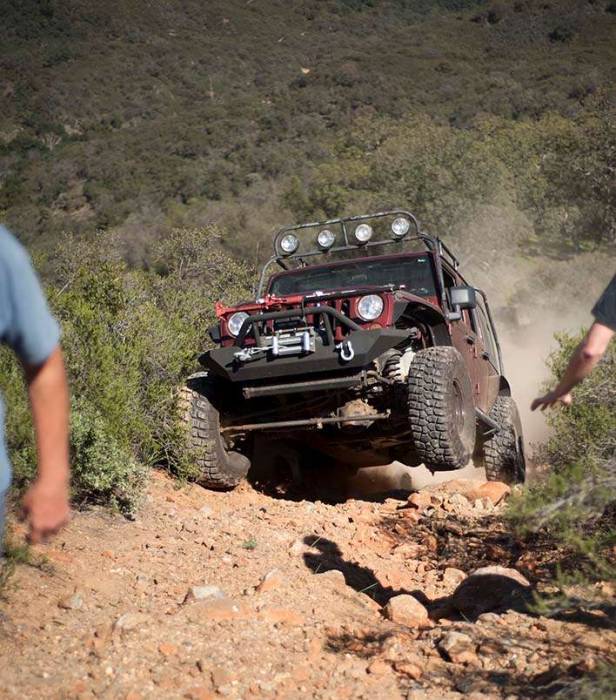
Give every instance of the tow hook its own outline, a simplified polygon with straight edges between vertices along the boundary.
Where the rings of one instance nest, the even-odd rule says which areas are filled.
[[[350,340],[345,340],[336,346],[340,354],[340,358],[345,362],[349,362],[355,357],[355,353],[352,344]]]

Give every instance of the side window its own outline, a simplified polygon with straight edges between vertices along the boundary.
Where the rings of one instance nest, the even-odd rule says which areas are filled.
[[[498,355],[496,342],[489,322],[488,317],[482,302],[478,299],[477,305],[475,311],[474,317],[478,324],[480,334],[484,344],[485,349],[489,356],[492,363],[495,367],[498,367]]]
[[[445,269],[443,269],[443,276],[445,288],[448,289],[456,284],[454,277]]]

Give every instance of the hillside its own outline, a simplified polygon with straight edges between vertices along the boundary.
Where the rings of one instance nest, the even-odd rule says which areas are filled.
[[[128,237],[135,256],[147,257],[148,243],[172,226],[221,222],[246,236],[235,248],[245,254],[257,236],[268,238],[271,227],[299,216],[327,214],[340,203],[306,195],[298,203],[297,190],[321,176],[320,165],[338,161],[338,151],[352,129],[355,154],[366,147],[366,120],[369,133],[401,128],[420,117],[455,141],[484,127],[486,118],[496,119],[502,131],[555,114],[577,134],[573,144],[549,133],[534,155],[558,142],[556,166],[559,170],[587,135],[588,119],[610,105],[610,77],[616,61],[616,6],[607,0],[546,2],[523,0],[514,3],[461,0],[340,0],[288,2],[281,0],[188,1],[144,4],[45,0],[2,0],[0,79],[0,215],[28,240],[50,241],[62,229],[87,232],[115,227]],[[429,224],[447,227],[452,222],[434,216],[413,184],[400,193]],[[427,154],[436,150],[427,131],[420,139]],[[367,185],[375,200],[381,202],[378,185]],[[606,149],[601,147],[599,168],[606,168]],[[459,184],[453,196],[462,198],[466,189]],[[365,132],[358,142],[358,118]],[[336,176],[326,184],[341,188]],[[345,187],[358,188],[352,177]],[[438,180],[429,170],[425,177]]]

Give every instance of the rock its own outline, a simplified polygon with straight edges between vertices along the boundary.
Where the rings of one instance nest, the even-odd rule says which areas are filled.
[[[329,580],[338,585],[346,585],[346,580],[344,575],[342,571],[335,569],[331,569],[318,575],[319,578]]]
[[[212,515],[214,511],[213,510],[208,504],[202,506],[199,510],[199,514],[203,516],[204,517],[208,517]]]
[[[145,614],[134,612],[127,612],[120,616],[113,625],[113,629],[118,631],[125,632],[131,631],[145,625],[151,624],[151,618]]]
[[[391,598],[388,602],[384,609],[386,617],[393,622],[411,627],[426,627],[431,625],[427,610],[414,596],[403,594]]]
[[[161,643],[158,648],[159,652],[166,658],[177,655],[178,651],[178,647],[176,645],[169,643]]]
[[[430,700],[430,698],[434,698],[434,695],[432,693],[422,689],[415,688],[410,690],[406,696],[406,700]]]
[[[261,619],[274,624],[282,624],[292,626],[298,626],[304,624],[304,620],[303,616],[291,609],[279,608],[269,608],[261,610],[260,615]]]
[[[394,663],[394,667],[397,672],[407,676],[413,680],[419,680],[423,674],[421,666],[417,663],[410,661],[402,661]]]
[[[456,631],[449,631],[438,644],[438,648],[444,655],[446,659],[456,664],[475,664],[479,661],[475,651],[475,645],[471,637]]]
[[[413,523],[418,523],[422,516],[419,511],[412,508],[406,508],[399,511],[399,516]]]
[[[474,479],[454,479],[429,487],[425,490],[449,494],[459,494],[465,496],[473,491],[486,482]]]
[[[370,663],[367,668],[367,672],[372,675],[380,676],[386,674],[390,670],[390,666],[386,662],[381,659],[377,658]]]
[[[430,493],[425,491],[412,493],[408,498],[408,502],[411,506],[415,508],[421,512],[427,508],[432,506],[432,497]]]
[[[464,495],[458,493],[454,493],[448,497],[448,498],[443,504],[442,508],[448,512],[460,513],[470,509],[470,504],[468,500]]]
[[[431,620],[438,620],[442,626],[450,622],[447,618],[457,615],[457,611],[454,607],[450,596],[446,597],[440,598],[430,603],[429,614]]]
[[[284,578],[281,572],[277,568],[270,571],[263,577],[256,590],[260,593],[265,593],[281,586],[284,582]]]
[[[58,607],[68,610],[80,610],[83,606],[83,598],[79,593],[75,592],[75,593],[71,595],[63,598],[58,601]]]
[[[226,598],[224,592],[216,586],[210,585],[205,585],[203,586],[192,586],[188,591],[184,599],[184,603],[192,601],[196,601],[218,599]]]
[[[474,510],[481,512],[485,512],[489,513],[494,511],[495,506],[491,499],[486,497],[480,498],[482,499],[475,500],[474,505]]]
[[[393,551],[393,556],[400,557],[406,559],[416,559],[420,552],[421,547],[416,543],[403,543],[395,547]]]
[[[217,690],[221,687],[230,684],[233,680],[232,675],[225,669],[219,666],[214,666],[211,671],[211,675],[212,683]]]
[[[447,567],[443,573],[442,577],[442,581],[445,586],[454,588],[460,584],[466,577],[465,572],[455,568]]]
[[[501,618],[496,613],[490,612],[486,612],[479,615],[476,621],[479,624],[501,624]]]
[[[480,499],[488,498],[493,505],[497,505],[511,494],[511,487],[502,482],[492,481],[488,481],[473,489],[466,494],[467,498],[472,501],[482,500]]]
[[[461,582],[454,592],[452,598],[453,605],[464,617],[474,620],[480,615],[485,612],[506,610],[527,600],[531,592],[531,586],[527,579],[516,570],[499,566],[489,566],[478,569]]]
[[[298,539],[293,542],[289,548],[289,554],[292,556],[297,556],[303,553],[306,548],[305,544],[302,539]]]
[[[246,619],[250,616],[250,612],[245,605],[237,603],[227,598],[221,599],[212,599],[186,606],[186,617],[190,622],[197,623],[212,621],[224,621],[242,619]]]
[[[432,534],[428,534],[423,537],[422,542],[423,546],[430,552],[437,553],[438,547],[438,541],[436,537]]]

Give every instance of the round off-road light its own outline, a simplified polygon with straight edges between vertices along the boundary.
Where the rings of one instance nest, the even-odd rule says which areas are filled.
[[[332,247],[335,241],[336,237],[334,232],[328,229],[322,229],[318,234],[317,239],[317,243],[319,247],[323,250],[327,250]]]
[[[227,321],[227,327],[230,334],[235,337],[238,335],[244,322],[249,316],[249,314],[245,312],[236,312],[229,317]]]
[[[284,235],[280,241],[280,248],[284,255],[290,255],[297,251],[299,244],[299,240],[295,234],[291,233]]]
[[[410,221],[405,217],[398,217],[394,219],[391,225],[392,236],[396,239],[400,239],[404,237],[408,232],[410,228]]]
[[[356,241],[361,245],[366,244],[371,238],[373,234],[373,230],[371,226],[367,224],[363,223],[358,225],[355,229],[354,234]]]
[[[377,295],[372,294],[364,296],[359,300],[357,309],[359,317],[366,321],[373,321],[379,317],[383,312],[384,304],[382,298]]]

